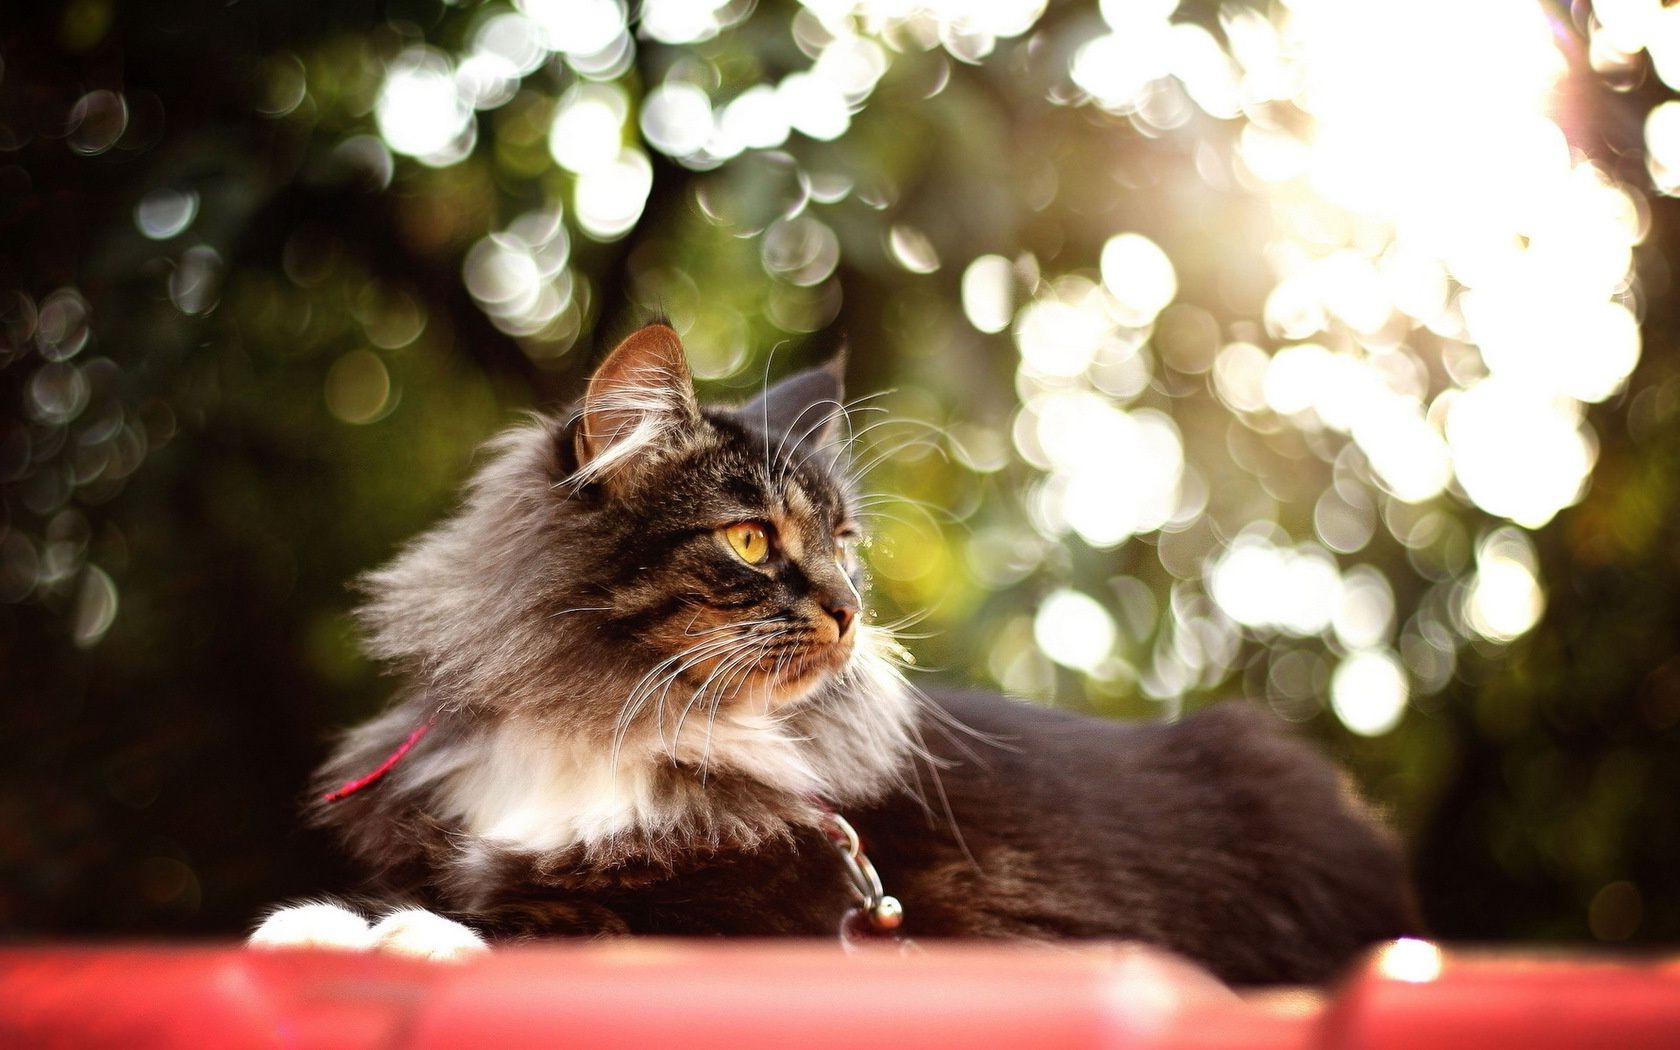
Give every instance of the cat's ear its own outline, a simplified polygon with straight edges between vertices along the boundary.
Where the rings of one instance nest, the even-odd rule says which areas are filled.
[[[846,353],[843,348],[823,366],[794,374],[774,384],[739,410],[748,423],[782,439],[787,449],[802,448],[822,451],[830,464],[838,457],[846,424],[843,387]]]
[[[683,347],[675,331],[663,323],[645,325],[621,342],[603,361],[589,381],[577,435],[578,479],[591,480],[620,471],[647,453],[665,447],[668,439],[699,422],[700,415]]]

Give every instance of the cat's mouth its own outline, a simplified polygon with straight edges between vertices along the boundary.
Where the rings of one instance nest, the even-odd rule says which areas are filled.
[[[701,700],[713,705],[733,706],[766,711],[782,709],[812,694],[825,680],[844,671],[855,652],[858,631],[828,632],[807,629],[779,631],[758,643],[748,640],[684,663],[675,674]]]
[[[838,673],[844,669],[850,658],[854,647],[851,637],[842,640],[813,646],[800,651],[781,671],[782,676],[791,680],[801,680]]]

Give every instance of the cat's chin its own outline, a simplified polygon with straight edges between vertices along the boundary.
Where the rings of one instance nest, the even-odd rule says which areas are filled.
[[[743,689],[740,695],[750,709],[768,712],[785,710],[807,699],[831,679],[844,671],[853,656],[854,646],[848,642],[826,646],[822,649],[802,656],[773,674],[759,675]]]

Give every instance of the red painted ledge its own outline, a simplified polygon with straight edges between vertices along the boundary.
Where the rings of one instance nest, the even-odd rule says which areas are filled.
[[[258,952],[226,947],[49,947],[0,949],[0,1046],[153,1047],[423,1048],[560,1046],[676,1050],[771,1047],[781,1050],[915,1050],[927,1047],[1121,1048],[1125,1050],[1473,1050],[1602,1047],[1625,1050],[1680,1050],[1680,958],[1657,962],[1443,952],[1424,942],[1399,942],[1370,956],[1344,983],[1326,993],[1271,992],[1241,997],[1171,957],[1129,946],[1058,949],[941,944],[907,956],[883,950],[845,956],[832,944],[728,944],[635,940],[503,950],[461,965],[319,951]]]

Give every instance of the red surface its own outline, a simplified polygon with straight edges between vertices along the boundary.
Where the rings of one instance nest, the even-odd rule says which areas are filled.
[[[1126,947],[1074,950],[939,946],[909,957],[883,951],[847,956],[831,945],[760,945],[626,941],[500,951],[464,965],[428,964],[387,957],[326,952],[259,952],[225,948],[47,948],[0,950],[0,1046],[153,1047],[491,1047],[579,1046],[705,1050],[726,1047],[796,1050],[955,1047],[1339,1050],[1604,1047],[1619,1050],[1680,1050],[1680,964],[1439,955],[1413,941],[1413,952],[1378,954],[1328,999],[1302,993],[1237,997],[1194,969],[1154,953]]]

